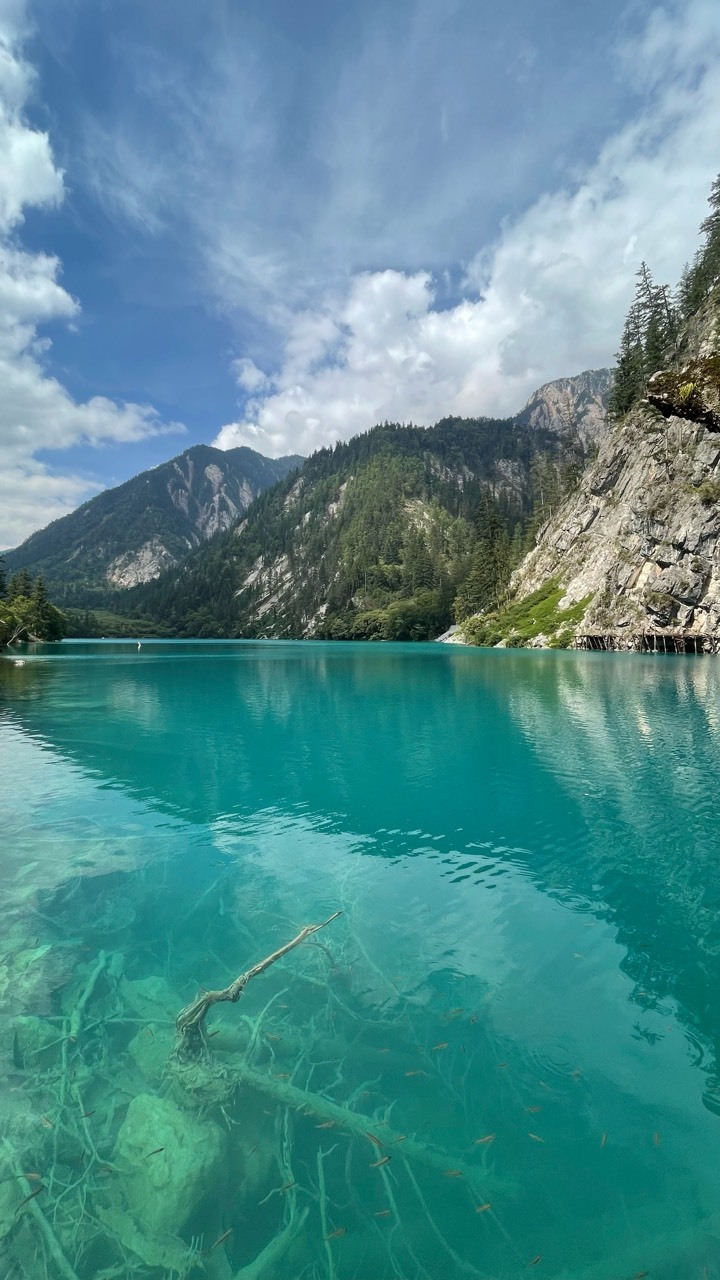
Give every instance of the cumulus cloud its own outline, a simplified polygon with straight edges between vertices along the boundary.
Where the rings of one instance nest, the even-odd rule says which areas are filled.
[[[323,305],[291,315],[286,323],[283,360],[273,373],[238,371],[243,415],[220,430],[215,442],[221,449],[244,443],[272,455],[308,451],[364,430],[384,419],[430,423],[447,414],[504,416],[516,411],[536,386],[550,379],[612,362],[640,257],[646,258],[657,279],[674,283],[696,246],[695,234],[718,163],[717,139],[720,128],[720,7],[703,0],[655,10],[635,39],[617,50],[618,58],[644,88],[643,106],[631,121],[608,138],[591,165],[558,190],[548,192],[502,230],[494,246],[479,253],[467,268],[460,299],[452,308],[438,308],[439,284],[431,273],[388,270],[355,275],[345,291],[326,298]]]
[[[24,251],[18,238],[25,208],[57,205],[63,199],[63,175],[54,163],[48,135],[29,126],[22,113],[32,86],[32,73],[19,52],[23,14],[20,3],[6,3],[0,14],[0,442],[3,464],[0,474],[0,546],[14,546],[36,528],[65,513],[100,487],[80,475],[58,475],[36,455],[42,450],[64,450],[74,445],[137,441],[160,432],[178,429],[176,424],[163,424],[152,407],[130,403],[118,405],[100,395],[78,404],[46,368],[49,339],[39,336],[39,327],[53,321],[71,321],[79,309],[78,303],[60,284],[60,263],[55,256]]]

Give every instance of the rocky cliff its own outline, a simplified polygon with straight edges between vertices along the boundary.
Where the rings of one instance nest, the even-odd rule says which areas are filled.
[[[559,432],[571,432],[578,435],[585,445],[596,445],[607,435],[607,404],[613,378],[612,369],[603,368],[598,370],[587,370],[575,376],[558,379],[542,386],[530,398],[517,418],[519,422],[537,428]]]
[[[675,361],[651,378],[645,400],[617,423],[602,443],[578,487],[540,531],[537,544],[519,568],[513,581],[514,601],[506,614],[507,625],[496,619],[505,642],[541,644],[560,640],[587,647],[713,649],[720,647],[720,287],[715,289],[681,335]],[[520,632],[511,618],[524,616]],[[538,627],[535,636],[529,619],[532,614]],[[554,595],[553,610],[542,607]]]

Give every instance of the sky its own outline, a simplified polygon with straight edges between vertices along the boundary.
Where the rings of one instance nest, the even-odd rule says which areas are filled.
[[[673,284],[695,249],[711,183],[720,169],[720,4],[715,0],[604,0],[603,5],[552,0],[275,0],[0,0],[0,547],[9,547],[100,491],[199,443],[250,446],[269,456],[309,452],[387,420],[429,424],[449,414],[509,416],[546,380],[612,364],[641,258],[659,281]]]

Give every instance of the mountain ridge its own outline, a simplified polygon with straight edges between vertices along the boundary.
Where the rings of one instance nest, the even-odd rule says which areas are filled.
[[[124,588],[151,580],[178,563],[191,549],[235,523],[257,495],[303,462],[298,456],[272,460],[246,447],[223,451],[202,443],[191,447],[175,457],[93,497],[76,510],[37,531],[16,548],[3,554],[9,572],[22,568],[42,574],[54,599],[63,604],[107,599]]]
[[[296,477],[288,478],[260,496],[237,527],[189,556],[183,567],[128,595],[128,610],[173,626],[183,635],[273,636],[363,639],[429,639],[453,622],[453,608],[466,612],[483,590],[495,591],[521,553],[524,534],[533,517],[536,491],[559,492],[576,478],[593,446],[566,415],[553,431],[540,424],[539,411],[551,420],[567,381],[556,395],[535,393],[535,420],[445,418],[431,428],[387,423],[311,456]]]

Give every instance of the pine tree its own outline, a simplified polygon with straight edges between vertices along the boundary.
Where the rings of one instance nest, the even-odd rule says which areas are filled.
[[[30,598],[32,590],[32,580],[31,576],[26,568],[21,568],[12,575],[9,582],[7,590],[7,598],[12,601],[21,598]]]
[[[713,182],[708,200],[711,211],[701,224],[700,233],[705,236],[705,245],[703,251],[703,263],[708,283],[708,290],[720,279],[720,174]]]
[[[7,582],[4,557],[0,555],[0,599],[4,597],[6,593]]]
[[[696,252],[691,265],[686,263],[678,288],[678,305],[682,316],[686,318],[695,313],[701,305],[714,285],[720,280],[720,174],[713,182],[708,200],[711,211],[701,224],[700,233],[705,239],[705,244]]]
[[[490,495],[486,495],[476,516],[475,523],[477,542],[471,558],[469,573],[459,587],[454,604],[454,613],[458,622],[477,612],[492,609],[497,605],[501,591],[507,584],[512,566],[508,530],[500,515],[496,504]]]

